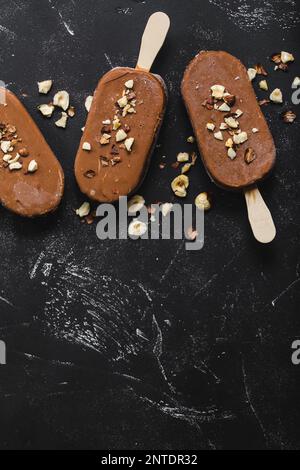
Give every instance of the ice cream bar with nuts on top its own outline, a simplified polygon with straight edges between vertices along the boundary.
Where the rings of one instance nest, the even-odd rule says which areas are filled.
[[[14,213],[26,217],[34,217],[46,214],[55,210],[61,201],[64,188],[64,174],[60,164],[53,153],[36,125],[17,97],[11,92],[1,87],[0,120],[0,203]]]
[[[80,190],[91,199],[100,202],[114,202],[121,196],[126,196],[136,190],[145,176],[162,121],[167,101],[166,88],[162,78],[149,72],[150,68],[166,37],[170,25],[169,18],[163,13],[159,12],[152,15],[149,20],[144,34],[137,68],[118,67],[111,70],[101,79],[95,92],[75,162],[75,174]]]
[[[196,56],[186,69],[182,83],[182,93],[185,103],[194,131],[205,168],[215,183],[229,190],[244,190],[246,198],[249,218],[254,234],[258,241],[265,243],[272,241],[275,236],[276,232],[271,215],[262,198],[255,184],[266,177],[274,166],[276,153],[274,142],[271,133],[257,101],[252,85],[245,68],[239,60],[224,51],[203,51]]]

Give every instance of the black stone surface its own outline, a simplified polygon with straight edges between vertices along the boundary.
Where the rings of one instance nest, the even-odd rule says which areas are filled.
[[[299,367],[291,363],[291,343],[300,336],[299,301],[300,270],[299,257],[299,203],[300,145],[299,119],[290,127],[279,118],[283,109],[300,109],[291,104],[291,83],[296,75],[300,75],[299,2],[282,1],[158,0],[70,0],[66,1],[0,0],[0,36],[1,42],[0,77],[21,99],[38,124],[64,167],[66,178],[66,189],[63,202],[57,213],[41,220],[23,220],[0,209],[0,338],[7,344],[7,365],[0,366],[0,449],[300,449]],[[249,228],[243,197],[217,188],[210,182],[199,160],[191,175],[188,203],[203,189],[213,192],[214,207],[205,220],[205,246],[201,252],[186,252],[183,241],[98,241],[95,226],[82,225],[73,212],[84,200],[74,182],[73,163],[85,119],[84,100],[93,91],[100,76],[114,65],[135,66],[141,37],[148,15],[162,9],[171,16],[172,25],[168,39],[152,70],[165,77],[170,95],[166,118],[147,178],[140,191],[148,203],[158,201],[175,202],[169,183],[179,172],[170,167],[178,152],[192,149],[185,141],[192,131],[181,99],[179,86],[185,66],[200,49],[224,49],[239,57],[248,67],[261,61],[270,73],[268,80],[270,88],[281,87],[284,93],[285,105],[264,107],[265,112],[276,142],[278,158],[274,173],[260,188],[272,211],[278,230],[277,240],[271,246],[261,246],[254,241]],[[67,89],[77,113],[65,132],[39,115],[35,106],[49,99],[38,96],[36,81],[54,79],[54,90]],[[287,73],[275,72],[268,58],[271,53],[283,50],[294,52],[296,60]],[[158,167],[164,154],[169,167],[162,171]]]

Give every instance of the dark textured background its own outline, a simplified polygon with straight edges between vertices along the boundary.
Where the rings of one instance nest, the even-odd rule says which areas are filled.
[[[300,9],[294,1],[148,0],[51,0],[0,0],[1,78],[21,99],[40,127],[62,164],[66,175],[66,190],[62,205],[56,214],[41,220],[25,221],[0,209],[0,338],[7,342],[8,364],[0,367],[0,448],[195,449],[221,448],[246,449],[300,449],[300,410],[296,384],[300,369],[291,364],[291,344],[300,334],[299,305],[299,201],[300,145],[299,120],[289,127],[280,120],[281,110],[291,106],[291,82],[300,72],[300,52],[299,39]],[[135,66],[141,37],[148,15],[161,8],[171,16],[172,25],[167,42],[153,69],[165,78],[170,94],[166,118],[147,178],[140,192],[148,202],[175,200],[168,185],[177,172],[170,167],[161,172],[158,167],[163,154],[170,165],[179,151],[190,150],[185,141],[191,130],[180,95],[179,86],[185,66],[199,50],[222,48],[238,56],[248,67],[261,60],[271,73],[268,79],[271,87],[280,86],[284,92],[286,105],[264,108],[277,145],[278,159],[274,175],[260,187],[272,211],[278,230],[277,240],[270,246],[260,246],[254,240],[249,229],[243,196],[218,190],[209,180],[200,162],[192,172],[188,201],[201,191],[208,190],[214,194],[214,208],[206,217],[205,248],[199,252],[186,252],[183,242],[98,241],[94,226],[82,225],[72,210],[85,201],[77,189],[73,175],[73,162],[85,119],[84,100],[93,90],[100,76],[113,65]],[[38,96],[36,82],[50,78],[55,82],[53,91],[67,89],[78,112],[66,131],[56,128],[53,121],[43,120],[36,110],[36,105],[49,99]],[[288,74],[272,72],[269,54],[286,49],[297,56]]]

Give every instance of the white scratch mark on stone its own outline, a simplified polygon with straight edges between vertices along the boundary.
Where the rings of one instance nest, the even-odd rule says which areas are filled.
[[[286,288],[274,299],[273,298],[272,303],[271,301],[273,307],[275,307],[276,303],[288,292],[300,281],[300,278],[298,278],[295,280]]]
[[[250,408],[258,423],[260,427],[265,439],[267,440],[266,438],[267,434],[262,422],[254,406],[252,401],[250,388],[249,388],[247,379],[247,375],[245,365],[244,357],[242,355],[242,368],[243,380],[244,388],[248,404],[249,404]]]
[[[185,240],[183,240],[176,252],[174,256],[171,260],[169,264],[166,269],[161,278],[161,282],[163,282],[165,280],[173,266],[179,254],[182,249],[184,244],[185,244]]]
[[[30,273],[29,274],[30,279],[34,279],[36,275],[37,270],[41,262],[45,256],[45,252],[43,250],[38,257],[36,262],[33,267]]]
[[[8,305],[12,307],[14,307],[14,306],[9,300],[5,298],[0,295],[0,300],[7,304]]]
[[[147,298],[150,302],[153,302],[153,300],[149,292],[143,285],[139,283],[140,284],[138,284],[141,289],[145,294]]]
[[[113,67],[114,69],[114,66],[108,54],[106,53],[104,53],[104,55],[106,59],[106,60],[112,69]]]
[[[62,14],[60,10],[53,5],[52,0],[48,0],[49,3],[52,9],[53,9],[58,12],[56,13],[58,14],[62,24],[63,24],[68,33],[72,36],[76,35],[75,34],[75,33],[71,28],[69,24],[65,21]]]

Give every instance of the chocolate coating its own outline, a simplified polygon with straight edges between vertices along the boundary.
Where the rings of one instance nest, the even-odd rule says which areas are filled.
[[[25,157],[21,157],[20,162],[22,162],[23,168],[19,170],[10,171],[7,165],[3,160],[4,153],[0,150],[0,200],[1,204],[11,211],[19,215],[27,217],[34,217],[46,214],[55,210],[59,204],[63,195],[64,185],[64,174],[60,164],[54,155],[34,121],[23,106],[18,99],[12,92],[5,89],[6,105],[0,104],[0,123],[7,125],[14,126],[21,142],[17,142],[14,148],[13,156],[23,148],[28,149],[29,155]],[[38,165],[38,170],[33,173],[26,172],[29,162],[34,159]],[[0,90],[2,94],[4,90]]]
[[[220,51],[203,51],[196,56],[186,69],[182,83],[182,93],[198,144],[202,159],[207,171],[215,183],[227,189],[240,189],[250,186],[266,177],[275,163],[276,151],[273,138],[256,98],[252,85],[248,77],[247,71],[240,61],[226,52]],[[226,113],[215,110],[209,110],[201,105],[210,95],[210,88],[215,84],[223,85],[229,92],[236,97],[236,103],[233,110],[241,109],[244,114],[239,119],[242,130],[247,132],[249,140],[237,150],[237,156],[233,161],[228,158],[224,144],[230,135],[224,131],[224,142],[216,140],[211,132],[207,132],[206,125],[210,121],[216,124],[216,132]],[[253,148],[257,157],[251,164],[247,164],[244,159],[244,153],[247,148]],[[252,134],[252,128],[258,128],[260,133]]]
[[[92,104],[75,162],[75,174],[80,190],[91,199],[100,202],[114,202],[121,196],[126,196],[135,191],[142,182],[148,167],[150,159],[162,121],[166,105],[166,91],[163,80],[157,76],[142,70],[119,67],[111,70],[101,79],[95,92]],[[122,147],[125,142],[116,142],[116,131],[112,130],[111,125],[104,131],[111,135],[110,144],[100,146],[101,130],[104,121],[108,119],[112,121],[118,107],[116,103],[121,98],[125,82],[130,80],[134,81],[133,91],[136,96],[136,113],[128,114],[124,118],[120,109],[119,119],[122,125],[119,129],[124,129],[129,125],[128,138],[133,137],[135,141],[131,152]],[[91,143],[91,151],[82,150],[83,142]],[[111,160],[116,157],[120,159],[118,163],[112,165]],[[103,161],[108,162],[107,166],[103,166]]]

